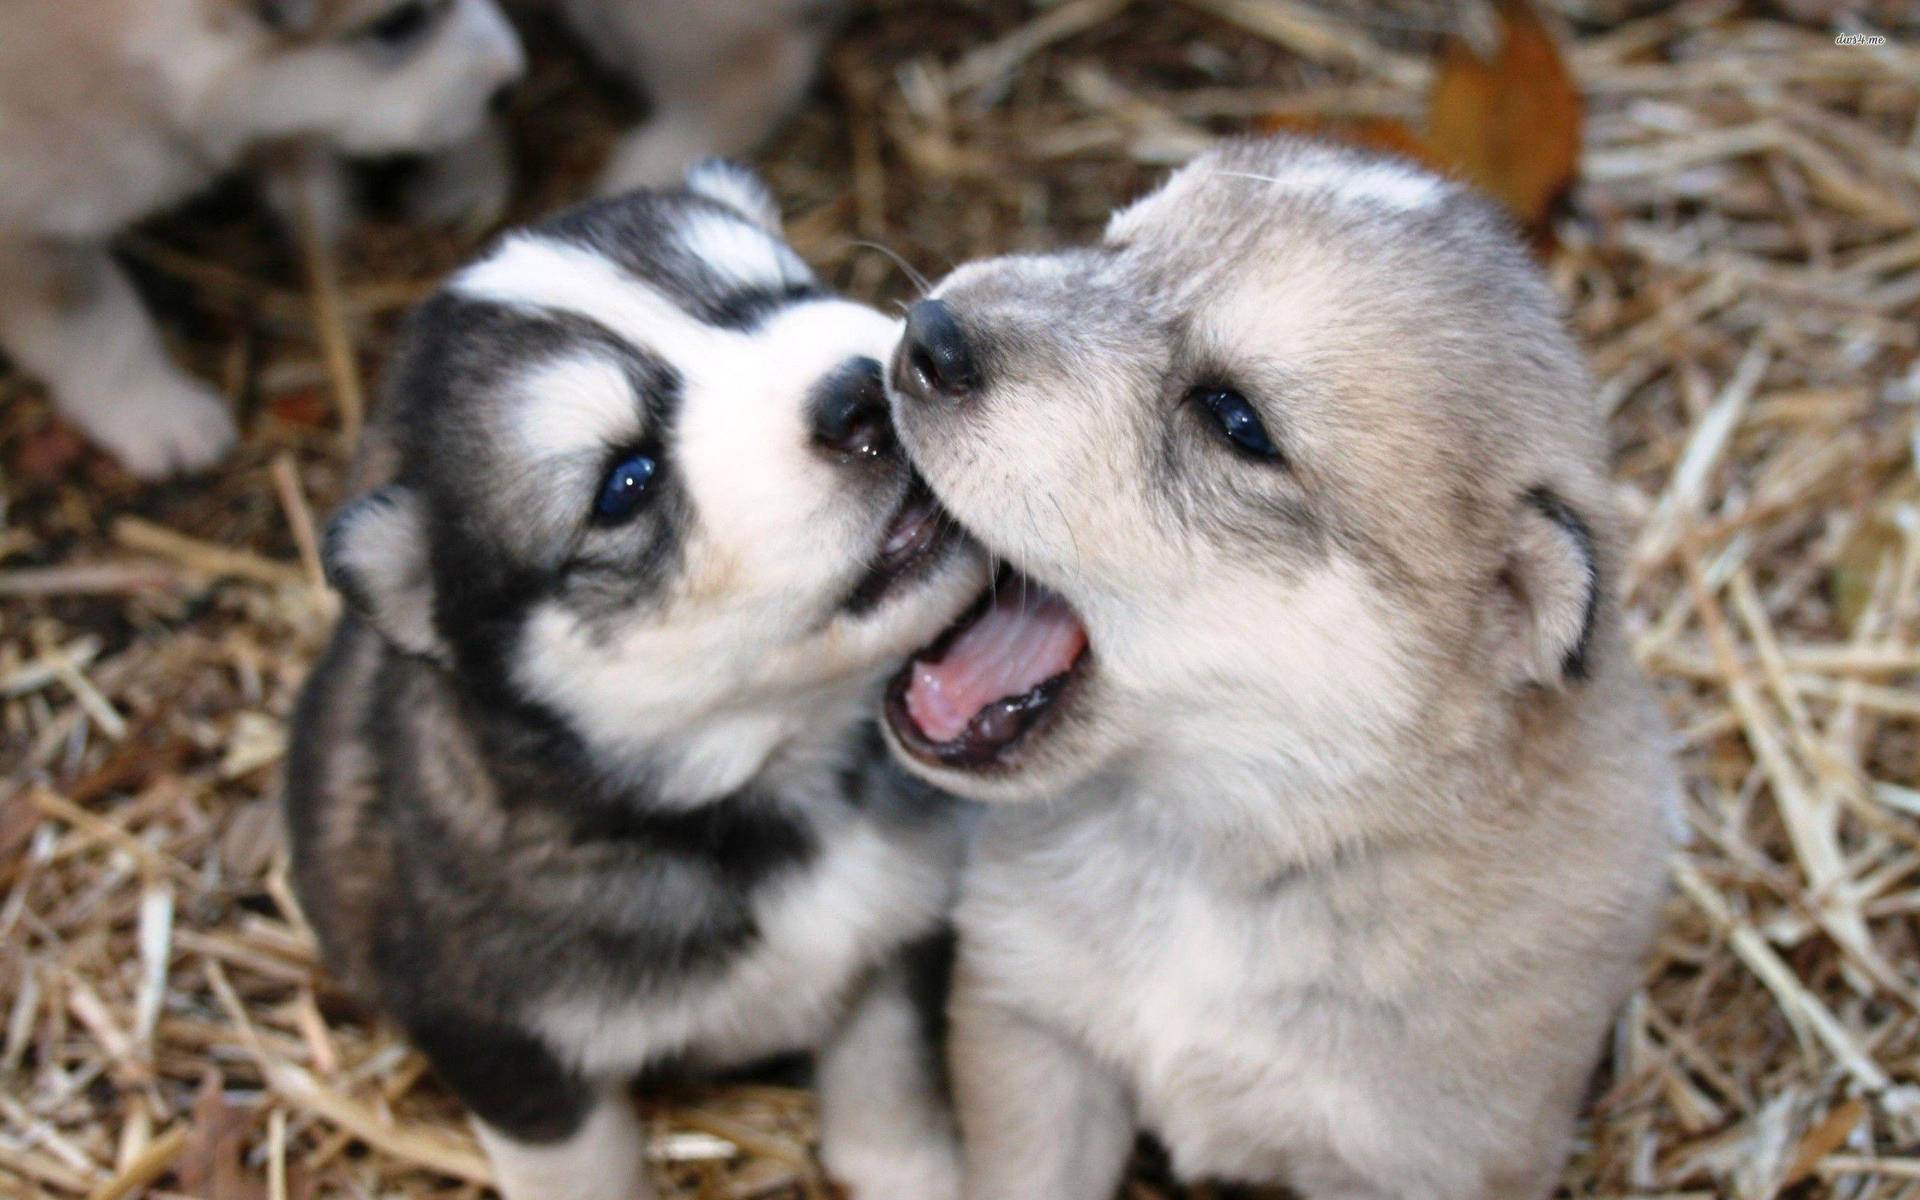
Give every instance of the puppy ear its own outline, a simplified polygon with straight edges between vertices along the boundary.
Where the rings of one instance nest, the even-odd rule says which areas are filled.
[[[781,235],[781,219],[778,203],[759,176],[748,167],[725,159],[710,158],[695,163],[687,169],[684,182],[687,190],[727,206],[776,236]]]
[[[1548,488],[1539,487],[1524,495],[1515,513],[1497,599],[1499,653],[1511,684],[1555,687],[1587,678],[1589,649],[1600,595],[1595,543],[1590,527],[1571,506]]]
[[[269,28],[281,33],[294,34],[306,32],[312,28],[318,20],[320,8],[319,0],[256,0],[256,7],[261,21]]]
[[[322,556],[328,578],[350,605],[404,653],[445,660],[446,648],[436,628],[425,516],[420,499],[412,489],[396,484],[381,488],[340,510],[328,527]]]

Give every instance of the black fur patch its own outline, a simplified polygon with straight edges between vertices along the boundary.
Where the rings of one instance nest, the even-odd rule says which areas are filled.
[[[1565,531],[1574,542],[1585,569],[1587,589],[1579,635],[1562,660],[1562,671],[1569,680],[1584,681],[1589,675],[1589,655],[1597,614],[1600,591],[1599,572],[1593,535],[1590,528],[1577,512],[1555,493],[1543,485],[1528,491],[1526,498],[1541,514]]]
[[[749,331],[758,327],[777,312],[803,302],[824,298],[827,293],[816,283],[786,285],[769,289],[754,289],[730,292],[722,295],[712,303],[706,314],[711,323],[735,330]]]
[[[561,1141],[577,1131],[594,1101],[590,1088],[536,1038],[514,1026],[441,1008],[428,1008],[401,1016],[409,1034],[440,1077],[479,1118],[519,1141],[539,1144]]]
[[[949,925],[909,945],[902,953],[902,967],[906,974],[906,987],[919,1021],[923,1044],[929,1057],[929,1064],[943,1094],[949,1088],[946,1066],[946,1046],[948,1034],[947,1000],[950,994],[957,947],[956,933]]]
[[[576,846],[598,841],[628,843],[650,855],[682,858],[716,872],[731,887],[752,888],[778,872],[806,865],[817,849],[812,830],[783,810],[777,801],[747,792],[721,798],[688,810],[651,808],[631,797],[583,806],[573,820],[573,835]]]
[[[451,674],[417,661],[394,659],[379,673],[365,734],[377,746],[383,821],[393,844],[407,847],[385,909],[376,916],[379,968],[393,986],[424,995],[461,994],[482,1011],[510,1012],[536,994],[575,989],[626,995],[723,964],[759,935],[752,908],[759,888],[813,861],[818,846],[808,818],[775,798],[747,792],[684,809],[664,806],[641,785],[608,780],[568,727],[533,707],[473,696]]]

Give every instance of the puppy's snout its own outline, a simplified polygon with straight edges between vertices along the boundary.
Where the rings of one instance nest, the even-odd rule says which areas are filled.
[[[938,300],[921,300],[909,309],[895,367],[895,383],[904,393],[922,401],[952,403],[964,400],[979,387],[980,376],[976,357],[966,335],[949,306]]]
[[[816,392],[811,413],[811,431],[816,444],[835,453],[856,458],[876,458],[889,454],[895,445],[880,364],[871,358],[850,359],[823,379]]]

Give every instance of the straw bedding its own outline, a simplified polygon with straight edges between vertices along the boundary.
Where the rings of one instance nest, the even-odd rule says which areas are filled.
[[[1586,100],[1581,178],[1548,268],[1593,359],[1625,500],[1641,521],[1628,587],[1639,659],[1660,685],[1687,764],[1686,835],[1666,930],[1611,1043],[1564,1187],[1576,1195],[1920,1196],[1920,426],[1920,22],[1906,6],[1701,0],[1656,10],[1621,0],[1563,0],[1549,13]],[[308,255],[272,230],[243,190],[230,189],[138,231],[124,245],[181,356],[232,393],[247,432],[243,451],[210,479],[142,489],[78,444],[28,381],[0,373],[0,771],[0,1195],[69,1197],[475,1196],[487,1172],[450,1099],[403,1044],[320,973],[287,885],[272,803],[291,698],[335,611],[318,579],[313,532],[343,485],[342,405],[352,379],[376,380],[397,312],[475,244],[469,234],[371,217]],[[964,258],[1088,236],[1111,208],[1214,137],[1276,114],[1420,119],[1440,34],[1487,42],[1493,13],[1483,5],[981,0],[955,5],[883,0],[850,26],[811,101],[763,157],[804,253],[855,296],[893,304]],[[803,1089],[758,1083],[646,1098],[663,1189],[685,1197],[821,1196]],[[516,218],[579,195],[629,105],[607,93],[548,32],[536,31],[537,66],[512,115],[526,164]],[[1130,1187],[1137,1197],[1173,1196],[1147,1161]],[[1886,34],[1882,46],[1836,45],[1846,30]]]

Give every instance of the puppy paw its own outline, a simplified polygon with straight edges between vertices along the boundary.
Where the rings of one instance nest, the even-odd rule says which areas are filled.
[[[958,1200],[960,1193],[960,1167],[957,1148],[948,1137],[929,1136],[926,1140],[909,1146],[867,1144],[822,1148],[822,1161],[829,1175],[846,1190],[850,1200]]]
[[[716,149],[712,133],[698,122],[666,113],[620,141],[597,184],[598,195],[609,196],[640,188],[662,188],[679,185],[690,164],[714,155]]]
[[[143,379],[106,403],[88,407],[88,411],[70,413],[96,442],[112,454],[129,473],[146,480],[202,471],[218,462],[235,444],[239,432],[226,403],[217,392],[196,380],[170,373]]]

